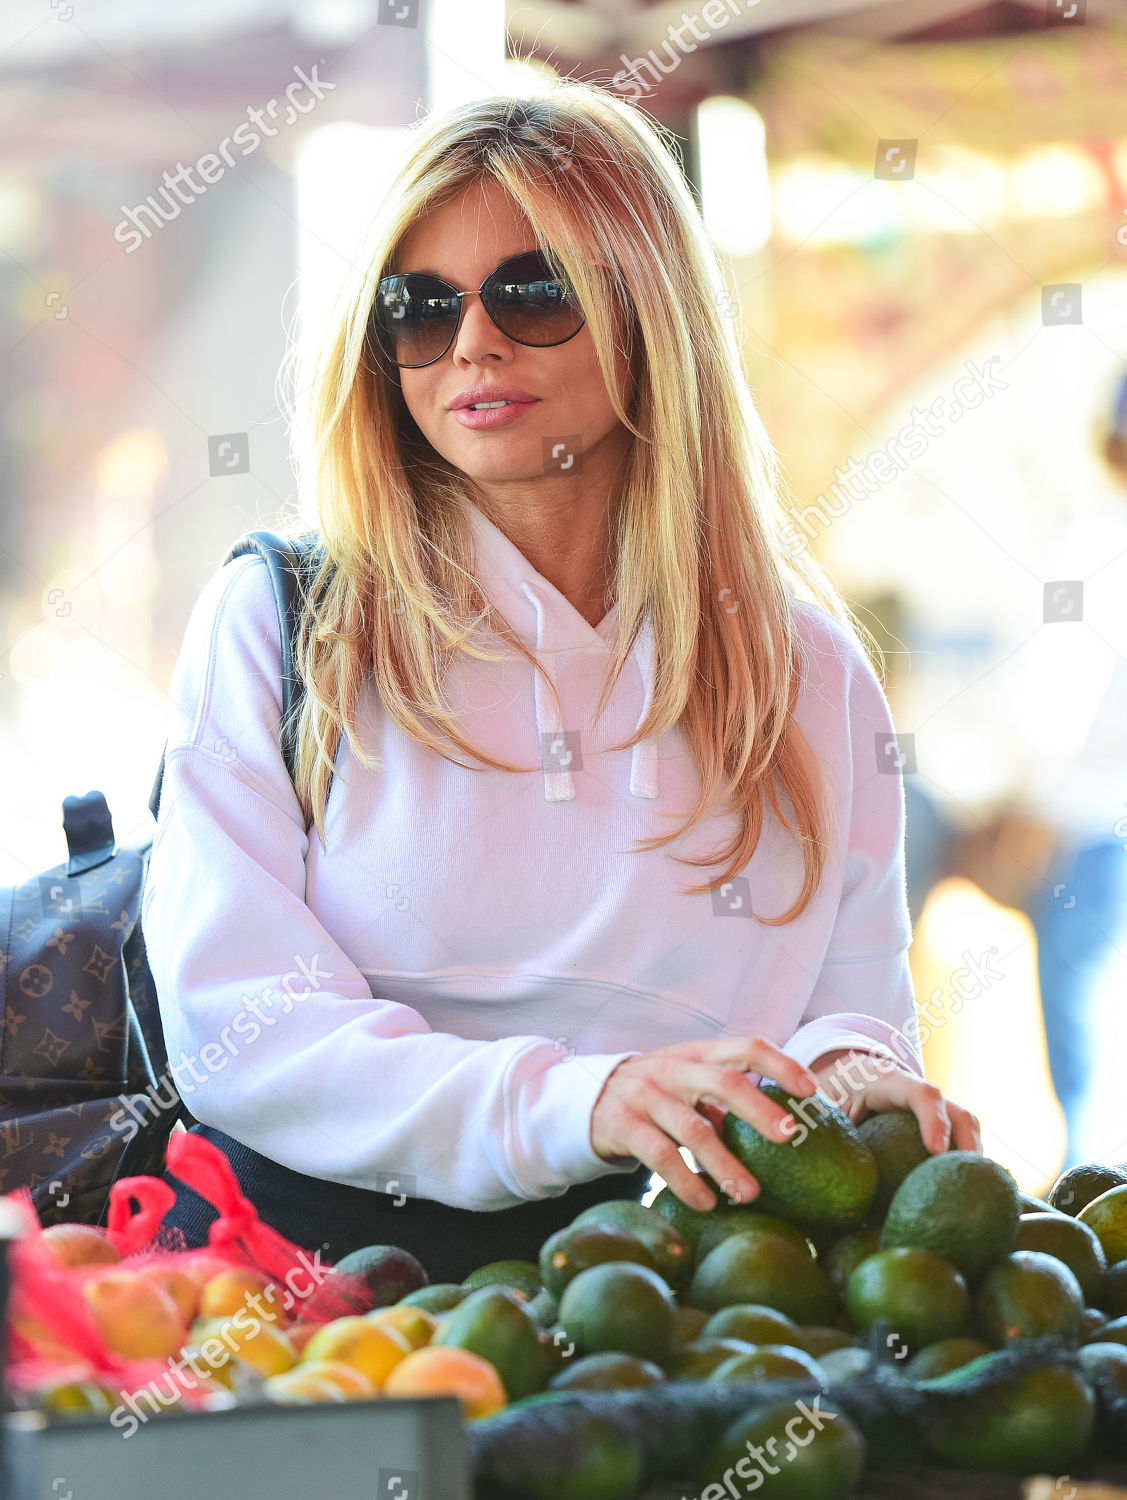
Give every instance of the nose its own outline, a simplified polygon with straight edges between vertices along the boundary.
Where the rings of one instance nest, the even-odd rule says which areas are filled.
[[[469,365],[480,363],[483,357],[490,354],[500,358],[505,356],[511,348],[511,342],[490,317],[483,304],[479,290],[463,294],[461,316],[456,336],[451,352],[455,361],[460,360]]]

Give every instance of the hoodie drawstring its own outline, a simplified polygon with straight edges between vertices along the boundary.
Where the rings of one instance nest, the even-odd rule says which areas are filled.
[[[545,801],[567,801],[575,798],[575,783],[570,767],[571,754],[563,740],[563,728],[546,684],[539,673],[534,673],[534,699],[538,742],[544,766],[543,779]],[[657,743],[653,737],[646,737],[632,748],[628,790],[635,797],[657,798],[659,794],[657,768]],[[643,705],[636,727],[640,726],[650,706],[654,683],[654,654],[651,622],[648,615],[643,622],[632,653],[641,674],[643,686]],[[555,644],[549,616],[535,587],[522,579],[520,587],[536,611],[536,633],[535,648],[537,659],[544,666],[544,657]]]

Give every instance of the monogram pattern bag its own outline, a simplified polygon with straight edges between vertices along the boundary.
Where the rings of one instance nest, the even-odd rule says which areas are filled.
[[[137,847],[117,847],[106,797],[97,790],[62,801],[68,860],[12,888],[0,889],[0,972],[3,978],[4,1015],[0,1033],[0,1194],[27,1185],[42,1222],[104,1222],[110,1187],[117,1178],[161,1171],[168,1136],[178,1122],[191,1121],[170,1080],[154,984],[146,957],[139,915],[152,838]],[[223,561],[258,551],[269,567],[281,624],[283,705],[281,750],[292,775],[295,745],[292,729],[302,687],[292,659],[300,608],[295,573],[312,562],[320,539],[316,532],[291,540],[261,529],[239,538]],[[165,762],[163,752],[148,806],[156,819]]]

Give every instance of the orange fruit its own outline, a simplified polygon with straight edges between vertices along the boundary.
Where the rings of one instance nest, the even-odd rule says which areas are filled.
[[[402,1334],[413,1348],[421,1347],[429,1343],[439,1324],[438,1318],[421,1307],[400,1304],[378,1309],[365,1315],[367,1321],[383,1326],[390,1326]]]
[[[121,1255],[106,1237],[105,1231],[97,1226],[79,1223],[64,1223],[49,1226],[41,1231],[41,1242],[49,1247],[52,1253],[61,1264],[69,1267],[98,1264],[115,1264],[121,1260]]]
[[[218,1273],[205,1282],[200,1292],[199,1311],[202,1317],[229,1317],[245,1307],[253,1317],[272,1322],[284,1319],[279,1291],[263,1274],[250,1269],[236,1269],[232,1268]]]
[[[447,1394],[459,1397],[465,1419],[471,1419],[486,1416],[506,1405],[507,1397],[501,1379],[492,1363],[463,1348],[428,1345],[409,1354],[390,1372],[383,1386],[383,1395],[388,1398]]]
[[[337,1360],[318,1360],[304,1361],[292,1371],[295,1377],[299,1375],[304,1379],[326,1380],[338,1386],[347,1399],[373,1399],[377,1394],[376,1388],[368,1377],[353,1365]]]
[[[232,1355],[250,1366],[265,1378],[285,1373],[297,1363],[298,1356],[285,1332],[274,1323],[260,1322],[249,1317],[238,1321],[228,1319],[220,1336],[228,1347],[233,1346]]]
[[[83,1285],[83,1291],[107,1345],[116,1352],[130,1358],[169,1358],[180,1350],[186,1338],[185,1322],[176,1304],[167,1291],[135,1271],[108,1271]]]
[[[189,1324],[196,1315],[199,1299],[199,1289],[195,1281],[185,1272],[173,1266],[156,1264],[137,1267],[137,1274],[162,1287],[174,1300],[185,1323]]]
[[[273,1401],[288,1404],[303,1404],[333,1402],[345,1402],[350,1398],[338,1380],[334,1380],[331,1371],[328,1375],[319,1365],[308,1372],[300,1364],[290,1371],[267,1379],[263,1384],[263,1393]]]
[[[412,1352],[412,1347],[404,1335],[393,1328],[373,1323],[365,1316],[347,1316],[323,1325],[306,1343],[302,1355],[302,1364],[326,1360],[343,1362],[361,1371],[377,1390],[382,1387],[392,1369]]]

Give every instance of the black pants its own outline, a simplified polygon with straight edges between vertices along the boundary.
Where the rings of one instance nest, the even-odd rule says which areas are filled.
[[[452,1207],[433,1200],[410,1199],[400,1207],[388,1194],[313,1178],[281,1166],[213,1128],[198,1124],[190,1127],[225,1153],[243,1191],[266,1224],[310,1252],[320,1248],[326,1262],[334,1263],[356,1249],[375,1244],[397,1245],[418,1257],[432,1282],[460,1282],[475,1268],[495,1260],[516,1258],[536,1262],[542,1242],[588,1206],[613,1199],[640,1199],[650,1185],[650,1168],[615,1173],[569,1188],[564,1194],[494,1211],[478,1211]],[[208,1230],[218,1213],[207,1201],[166,1170],[164,1177],[178,1194],[163,1223],[183,1231],[189,1249],[206,1246]]]

